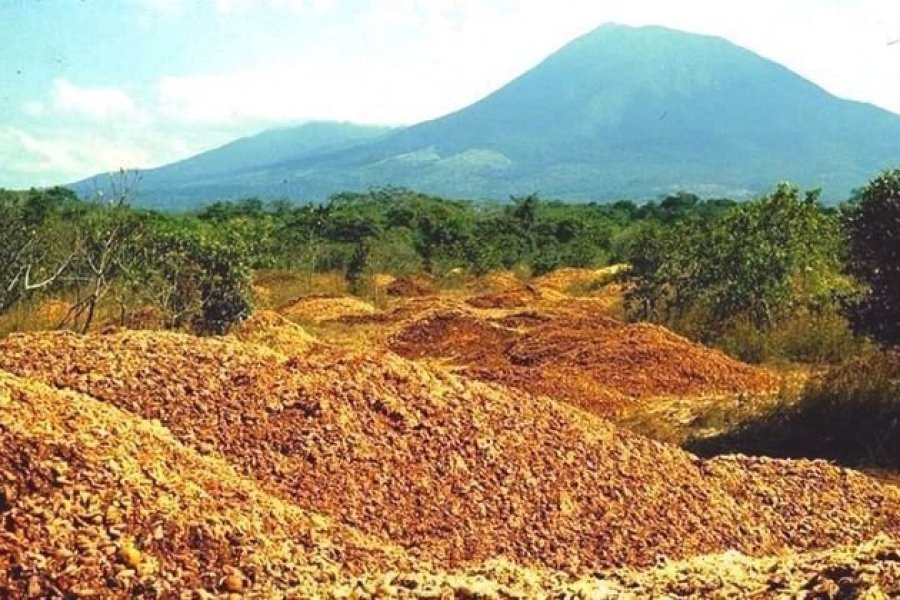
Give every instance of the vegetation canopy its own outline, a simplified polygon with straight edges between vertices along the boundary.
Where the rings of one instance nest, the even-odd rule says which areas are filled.
[[[43,297],[65,298],[71,306],[54,325],[87,331],[94,322],[98,305],[114,306],[115,320],[124,324],[136,310],[152,308],[161,326],[222,334],[251,312],[251,276],[255,272],[341,273],[353,293],[378,298],[385,276],[407,278],[421,273],[444,285],[460,285],[459,272],[477,277],[495,270],[514,270],[524,276],[538,276],[564,267],[597,268],[625,262],[631,268],[615,278],[627,280],[625,310],[629,319],[654,321],[754,362],[775,358],[836,362],[861,344],[848,324],[848,314],[858,330],[886,343],[896,339],[897,257],[898,171],[881,174],[846,207],[837,211],[819,204],[817,191],[803,192],[786,182],[758,200],[741,203],[728,199],[702,199],[685,191],[640,206],[632,202],[570,204],[527,195],[502,204],[452,200],[394,187],[336,194],[323,204],[295,205],[286,201],[264,202],[256,198],[216,203],[193,213],[167,214],[130,208],[128,173],[121,173],[118,195],[83,203],[65,189],[0,192],[0,227],[6,239],[0,264],[0,311],[37,304]]]

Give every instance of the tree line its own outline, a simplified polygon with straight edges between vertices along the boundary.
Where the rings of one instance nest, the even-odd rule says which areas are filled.
[[[576,204],[544,200],[535,195],[511,198],[508,203],[480,203],[447,199],[396,187],[337,194],[322,204],[296,205],[283,201],[265,203],[257,199],[215,203],[191,213],[169,214],[133,208],[126,173],[107,197],[83,201],[64,188],[18,192],[0,190],[0,314],[25,301],[52,296],[69,297],[71,306],[59,325],[85,331],[93,325],[99,303],[114,304],[123,316],[137,307],[153,306],[165,314],[166,326],[220,334],[251,311],[251,278],[253,271],[342,272],[355,292],[364,293],[373,275],[427,273],[438,276],[455,270],[478,276],[497,269],[514,269],[528,277],[563,267],[600,267],[615,263],[630,263],[626,311],[629,318],[656,321],[698,338],[727,347],[731,340],[743,340],[736,353],[763,360],[766,351],[752,348],[746,340],[762,340],[799,315],[830,335],[846,335],[821,323],[844,323],[881,341],[894,342],[898,339],[897,288],[900,170],[878,176],[845,205],[836,209],[820,205],[816,191],[804,193],[785,183],[758,200],[743,203],[679,193],[641,205],[630,202]]]

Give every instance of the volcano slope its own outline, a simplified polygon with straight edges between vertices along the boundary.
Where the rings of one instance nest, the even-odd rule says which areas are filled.
[[[402,324],[386,341],[388,347],[402,356],[413,359],[428,358],[446,360],[466,376],[564,400],[601,416],[613,416],[636,401],[650,398],[769,391],[777,386],[775,378],[766,371],[737,361],[719,351],[704,347],[659,326],[644,323],[628,324],[593,311],[593,305],[589,300],[542,305],[536,310],[509,314],[501,318],[486,318],[464,308],[440,309],[415,315]]]
[[[84,336],[62,333],[15,335],[0,341],[0,370],[86,394],[144,419],[157,420],[185,447],[223,459],[270,494],[303,510],[323,514],[370,537],[389,539],[415,557],[451,569],[503,555],[525,567],[562,569],[575,574],[609,567],[653,565],[660,557],[676,559],[734,549],[753,555],[855,544],[881,533],[895,535],[900,527],[900,491],[822,462],[719,459],[703,461],[678,449],[619,430],[608,422],[568,406],[520,392],[460,378],[388,354],[364,357],[348,353],[289,357],[257,345],[169,333],[117,332]]]

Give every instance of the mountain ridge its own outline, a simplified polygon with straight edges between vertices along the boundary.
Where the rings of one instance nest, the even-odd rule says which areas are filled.
[[[719,37],[691,34],[656,26],[634,28],[621,25],[603,25],[564,46],[531,69],[475,103],[436,119],[308,152],[283,155],[268,163],[224,172],[212,181],[183,181],[180,188],[209,201],[218,196],[284,196],[288,187],[295,199],[319,200],[339,191],[389,185],[406,186],[437,194],[486,200],[534,192],[566,200],[645,199],[684,189],[707,195],[753,196],[786,179],[806,187],[823,187],[826,199],[839,200],[900,157],[900,116],[868,104],[841,99],[781,65]],[[167,190],[150,190],[154,196],[164,196]]]

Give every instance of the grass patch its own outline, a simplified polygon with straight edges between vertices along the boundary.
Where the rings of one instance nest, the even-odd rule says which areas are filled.
[[[836,311],[832,310],[819,313],[799,309],[786,319],[767,330],[761,330],[750,323],[746,318],[736,317],[725,323],[723,332],[711,342],[726,352],[744,361],[756,364],[775,361],[785,361],[818,364],[840,364],[849,356],[856,356],[867,349],[867,342],[862,338],[855,336],[848,321]]]
[[[260,271],[254,273],[252,282],[256,305],[261,308],[274,308],[296,298],[313,294],[344,295],[348,294],[347,283],[343,274],[339,272],[309,272],[278,270]]]
[[[864,468],[900,469],[900,351],[869,351],[812,379],[793,402],[781,402],[765,412],[720,435],[689,440],[685,445],[689,450],[702,455],[740,453],[788,458],[824,458],[849,466]]]

